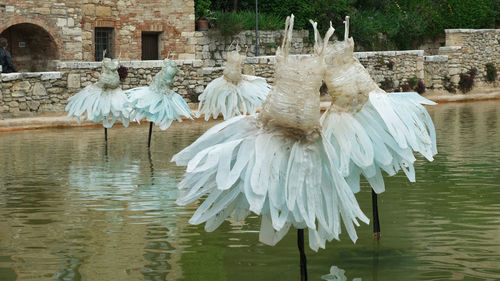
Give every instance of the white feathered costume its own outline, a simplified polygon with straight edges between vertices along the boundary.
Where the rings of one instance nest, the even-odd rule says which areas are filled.
[[[366,178],[375,192],[381,194],[385,189],[381,169],[392,176],[402,169],[410,181],[415,182],[414,156],[413,151],[418,152],[431,162],[437,152],[435,128],[431,119],[423,105],[431,105],[436,104],[414,92],[396,93],[386,93],[372,80],[368,72],[353,55],[354,43],[353,39],[346,36],[345,41],[338,41],[331,45],[326,46],[325,61],[327,65],[324,80],[332,97],[332,104],[322,117],[323,132],[338,153],[334,162],[348,182],[354,192],[358,192],[360,188],[359,183],[361,173]],[[313,22],[316,38],[318,33]]]
[[[120,64],[118,59],[104,58],[102,62],[102,70],[97,82],[86,87],[76,94],[68,99],[68,103],[65,109],[68,113],[68,117],[76,116],[79,122],[88,119],[98,124],[102,119],[104,128],[111,128],[117,119],[126,127],[129,125],[129,119],[130,109],[127,97],[119,86],[120,80],[117,70]]]
[[[144,118],[149,121],[154,123],[159,126],[161,130],[166,130],[171,124],[173,120],[177,120],[182,123],[182,116],[192,119],[192,113],[188,105],[183,98],[172,89],[175,76],[179,71],[175,62],[166,58],[163,62],[164,65],[161,71],[155,75],[150,86],[140,87],[135,88],[125,91],[129,98],[132,108],[131,119],[138,122]]]
[[[199,101],[198,117],[204,114],[205,120],[209,120],[211,116],[216,120],[220,113],[225,120],[235,116],[255,113],[257,108],[261,106],[269,92],[270,88],[265,79],[260,77],[241,74],[241,65],[244,57],[237,52],[239,51],[234,51],[227,54],[227,62],[222,76],[215,79],[207,85],[203,93],[198,97]]]
[[[293,24],[293,16],[287,20],[283,45],[276,53],[276,82],[265,102],[261,114],[235,117],[213,127],[191,144],[172,158],[179,165],[188,166],[179,187],[183,192],[176,202],[181,205],[190,204],[207,195],[189,222],[193,224],[205,223],[205,231],[214,231],[230,214],[236,222],[243,220],[252,212],[262,216],[259,240],[273,246],[287,233],[291,225],[299,229],[307,228],[309,232],[309,245],[311,249],[324,248],[327,240],[338,239],[341,231],[341,217],[352,241],[357,239],[354,225],[358,225],[358,220],[368,223],[368,219],[361,211],[352,191],[334,163],[338,156],[334,148],[324,136],[320,124],[320,101],[319,92],[325,69],[323,53],[310,56],[293,57],[288,56]],[[325,42],[334,33],[331,28],[325,37]]]

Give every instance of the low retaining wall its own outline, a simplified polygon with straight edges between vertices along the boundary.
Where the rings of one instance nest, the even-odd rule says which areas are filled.
[[[498,69],[500,65],[500,30],[446,30],[447,46],[441,47],[437,56],[424,56],[424,51],[359,52],[354,54],[366,68],[376,82],[381,85],[390,80],[393,89],[398,89],[410,79],[422,79],[428,91],[445,93],[450,83],[456,87],[462,74],[473,68],[477,68],[478,74],[475,83],[476,87],[494,88],[499,86],[498,78],[492,83],[486,81],[486,64],[491,63]],[[0,116],[9,117],[51,111],[63,111],[69,97],[88,85],[98,80],[101,62],[59,62],[57,72],[23,73],[1,74],[0,97]],[[175,90],[189,102],[196,102],[198,96],[209,82],[222,75],[224,53],[222,48],[210,41],[204,42],[194,42],[201,46],[201,59],[177,61],[180,71],[174,82]],[[123,61],[121,65],[128,67],[129,75],[121,84],[123,89],[148,85],[156,73],[161,69],[162,61]],[[273,83],[275,56],[270,56],[246,57],[243,67],[243,73],[265,77],[269,83]],[[213,59],[220,50],[221,59]],[[299,48],[300,42],[303,38],[294,46]],[[247,45],[254,42],[248,39]],[[217,52],[210,52],[214,47]]]
[[[98,79],[101,66],[101,62],[59,62],[57,72],[15,73],[1,75],[0,104],[0,114],[6,117],[27,115],[34,113],[57,111],[64,111],[68,98],[88,85],[95,83]],[[403,51],[401,52],[374,52],[356,53],[356,57],[362,62],[377,82],[381,82],[387,77],[393,77],[394,83],[398,85],[412,77],[421,77],[423,72],[422,59],[423,51]],[[177,63],[180,70],[174,81],[174,90],[184,97],[188,102],[196,102],[198,96],[209,82],[222,75],[223,67],[203,67],[203,60],[178,60]],[[128,68],[128,76],[121,82],[121,86],[124,90],[136,87],[149,85],[153,77],[162,68],[162,61],[125,61],[120,64]],[[243,73],[265,77],[272,85],[274,78],[275,56],[263,56],[261,57],[246,57],[243,67]]]

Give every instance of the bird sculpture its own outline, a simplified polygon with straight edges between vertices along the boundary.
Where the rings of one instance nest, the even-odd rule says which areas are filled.
[[[204,115],[206,122],[212,117],[216,120],[221,113],[225,121],[226,119],[243,114],[254,114],[262,104],[271,88],[264,78],[250,75],[245,75],[241,73],[241,66],[244,56],[239,54],[239,47],[237,46],[235,51],[227,52],[227,62],[222,76],[215,79],[207,85],[203,93],[198,97],[199,101],[198,116]]]
[[[414,157],[413,152],[418,152],[431,162],[437,152],[435,128],[429,115],[423,105],[431,105],[436,104],[414,92],[387,93],[378,86],[371,78],[368,72],[354,56],[354,40],[348,37],[349,29],[349,17],[346,17],[345,37],[343,41],[325,44],[324,59],[326,67],[324,74],[324,80],[332,99],[332,103],[328,110],[323,114],[321,121],[324,134],[337,152],[337,157],[333,162],[356,194],[360,189],[360,174],[364,176],[372,187],[374,219],[373,220],[375,238],[380,238],[380,229],[378,217],[377,195],[385,190],[382,170],[392,176],[402,169],[411,182],[415,181]],[[319,36],[316,27],[316,23],[313,22],[315,37]]]
[[[342,220],[351,239],[356,242],[357,237],[354,225],[359,225],[358,220],[368,223],[369,219],[363,214],[352,191],[335,162],[339,157],[338,152],[325,136],[320,123],[320,100],[319,91],[326,71],[325,56],[327,48],[317,47],[318,52],[309,56],[289,56],[294,19],[293,15],[287,18],[283,43],[276,53],[275,83],[265,101],[259,114],[237,116],[212,127],[194,142],[173,157],[177,165],[187,166],[183,179],[178,186],[183,192],[177,200],[178,205],[186,205],[204,199],[189,221],[192,225],[205,223],[205,230],[209,232],[218,228],[229,215],[236,221],[243,221],[251,212],[262,217],[258,240],[269,245],[274,245],[281,240],[292,226],[298,229],[298,241],[301,260],[301,271],[302,281],[307,279],[304,248],[304,229],[308,229],[309,247],[316,251],[320,248],[325,248],[325,242],[340,238]],[[324,37],[324,46],[334,32],[331,27]]]
[[[167,58],[163,62],[163,68],[154,76],[150,85],[142,87],[137,87],[126,91],[132,108],[130,119],[139,122],[143,119],[150,121],[148,143],[149,148],[151,144],[152,127],[153,123],[159,126],[161,130],[167,130],[174,120],[182,122],[182,116],[192,119],[193,114],[184,99],[177,93],[173,89],[174,78],[179,70],[175,62]]]
[[[127,127],[129,124],[130,109],[127,97],[120,87],[120,82],[119,75],[117,70],[120,65],[119,59],[112,59],[105,57],[102,62],[102,70],[97,82],[87,86],[76,94],[68,99],[68,103],[65,109],[68,113],[67,117],[77,117],[78,122],[89,119],[95,123],[99,123],[102,120],[105,131],[105,139],[107,142],[107,129],[112,127],[117,120]]]

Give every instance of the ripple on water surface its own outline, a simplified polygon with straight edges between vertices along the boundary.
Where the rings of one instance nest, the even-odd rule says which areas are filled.
[[[110,129],[108,145],[103,144],[103,129],[87,128],[15,132],[0,134],[0,280],[297,280],[299,274],[296,235],[292,230],[275,248],[258,243],[259,218],[251,215],[245,223],[225,222],[216,232],[206,233],[201,226],[188,225],[188,221],[196,206],[179,207],[174,204],[177,196],[176,186],[184,170],[170,163],[171,156],[193,141],[215,122],[185,122],[173,125],[166,133],[155,129],[151,153],[146,150],[147,126],[119,127]],[[372,240],[370,224],[358,228],[359,239],[355,245],[344,234],[341,239],[327,244],[327,249],[316,253],[308,250],[310,280],[320,280],[321,276],[334,276],[338,271],[329,274],[332,265],[344,269],[349,281],[356,277],[365,280],[500,280],[500,101],[446,104],[428,108],[436,126],[439,153],[431,164],[419,156],[417,162],[417,183],[409,183],[402,174],[386,179],[387,191],[378,197],[383,239],[377,243]],[[366,215],[371,216],[371,195],[365,182],[364,188],[357,197]]]

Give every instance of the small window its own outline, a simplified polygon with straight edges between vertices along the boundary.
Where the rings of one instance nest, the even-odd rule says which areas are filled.
[[[159,58],[159,37],[160,33],[156,32],[142,32],[142,52],[141,59],[144,60],[158,60]]]
[[[97,27],[95,29],[95,61],[102,61],[103,59],[103,54],[106,49],[106,57],[112,58],[114,57],[113,34],[113,28],[109,28]]]

